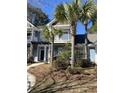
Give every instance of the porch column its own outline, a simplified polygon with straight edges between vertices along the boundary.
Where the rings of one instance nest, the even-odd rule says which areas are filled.
[[[83,44],[83,59],[87,59],[87,55],[86,46],[87,45]]]
[[[30,44],[30,57],[34,56],[33,55],[33,44],[31,42],[33,39],[33,28],[31,31],[31,36],[30,41],[31,39]]]
[[[50,63],[51,57],[51,47],[49,43],[48,48],[48,63]]]
[[[34,31],[32,28],[31,33],[31,41],[33,41]]]
[[[34,45],[30,44],[29,54],[29,58],[33,56],[33,46]]]
[[[40,62],[41,60],[41,46],[39,46],[39,56],[38,57]]]
[[[39,61],[39,45],[37,45],[37,61]]]
[[[47,58],[46,53],[46,49],[47,49],[45,44],[44,49],[44,62],[46,62],[46,56]]]

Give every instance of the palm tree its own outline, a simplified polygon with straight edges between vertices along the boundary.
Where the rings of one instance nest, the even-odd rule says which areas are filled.
[[[84,26],[85,27],[86,35],[85,39],[85,43],[86,47],[85,45],[85,50],[87,54],[86,53],[85,60],[86,58],[88,62],[89,57],[88,48],[87,44],[88,46],[88,40],[87,36],[88,32],[88,26],[91,21],[93,23],[91,24],[95,27],[93,28],[96,28],[96,20],[97,14],[95,13],[97,13],[96,9],[96,5],[93,0],[86,0],[86,2],[83,1],[83,4],[80,6],[79,7],[80,12],[79,17],[79,19]]]
[[[90,31],[95,32],[97,32],[97,10],[95,10],[95,11],[91,18],[92,24],[92,28],[91,26]]]
[[[61,4],[56,7],[55,13],[55,17],[57,21],[63,23],[67,23],[67,21],[70,25],[71,40],[71,62],[70,62],[72,69],[73,67],[73,66],[75,59],[74,52],[75,48],[74,47],[75,41],[76,27],[76,23],[78,19],[77,13],[79,13],[79,11],[77,7],[78,7],[78,0],[75,0],[75,2],[73,2],[70,4],[65,3],[67,4]]]
[[[51,42],[51,60],[50,61],[52,65],[54,54],[54,40],[56,35],[62,36],[62,31],[57,29],[53,27],[49,27],[45,26],[43,29],[43,33],[46,39],[50,42]]]

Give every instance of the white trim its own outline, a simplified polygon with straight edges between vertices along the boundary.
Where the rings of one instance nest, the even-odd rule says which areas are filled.
[[[41,59],[41,50],[39,46],[39,62]]]
[[[31,42],[33,40],[34,32],[34,30],[31,30]]]
[[[31,27],[35,27],[31,22],[27,21],[27,24],[31,25]]]
[[[28,21],[27,22],[27,29],[29,29],[33,30],[31,29],[38,31],[39,31],[39,29],[33,25],[33,24]],[[28,23],[29,25],[32,27],[28,27]],[[27,31],[28,31],[29,30],[27,30]]]
[[[47,49],[45,45],[44,48],[44,60],[46,63],[46,56],[47,58],[46,53],[46,49]]]
[[[55,18],[47,24],[47,26],[51,26],[56,20]]]
[[[58,28],[62,28],[67,29],[68,28],[69,29],[70,28],[70,24],[56,24],[58,25],[54,25],[53,27]]]

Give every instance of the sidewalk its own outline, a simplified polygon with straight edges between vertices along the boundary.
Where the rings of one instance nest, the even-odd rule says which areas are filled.
[[[37,65],[46,64],[42,62],[43,63],[34,63],[28,66],[27,65],[27,70],[32,67],[39,66]]]
[[[30,73],[28,71],[27,73],[27,91],[29,92],[35,84],[36,82],[36,77]],[[32,64],[28,66],[27,65],[27,70],[32,67],[34,67],[45,63],[35,63],[33,64]]]
[[[27,72],[27,91],[29,92],[34,85],[35,85],[36,81],[36,77],[33,75]]]

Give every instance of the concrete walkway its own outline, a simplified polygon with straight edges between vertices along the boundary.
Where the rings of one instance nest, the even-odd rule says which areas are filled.
[[[30,73],[28,71],[27,73],[27,92],[29,92],[35,84],[36,82],[36,77]],[[33,64],[32,64],[28,66],[27,65],[27,70],[32,67],[34,67],[45,63],[35,63]]]
[[[33,75],[29,73],[27,73],[27,91],[29,92],[34,85],[35,85],[36,81],[36,77]]]
[[[27,70],[32,67],[39,66],[37,65],[46,64],[42,62],[43,63],[34,63],[28,66],[27,65]]]

